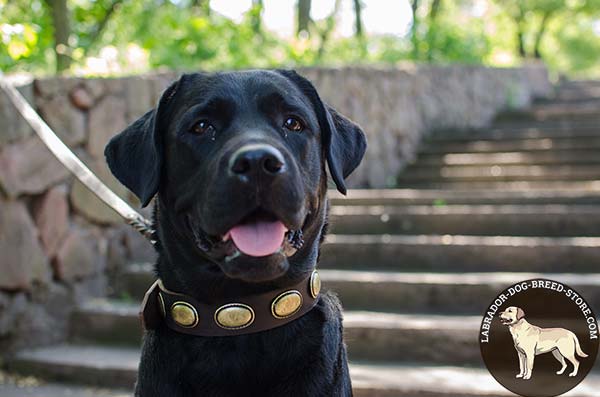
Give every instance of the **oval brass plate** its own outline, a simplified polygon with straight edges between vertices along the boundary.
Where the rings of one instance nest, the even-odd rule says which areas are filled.
[[[253,310],[250,306],[238,303],[232,303],[220,307],[215,313],[215,322],[221,327],[227,329],[239,329],[247,327],[253,323],[255,315]]]
[[[317,270],[314,270],[312,274],[310,280],[310,292],[312,297],[315,298],[319,295],[321,288],[321,282],[319,274]]]
[[[199,320],[198,315],[195,308],[187,302],[177,301],[171,307],[171,315],[174,321],[179,325],[186,328],[191,328],[196,326]]]
[[[290,290],[283,293],[276,297],[272,303],[271,308],[272,313],[274,317],[281,319],[289,317],[296,313],[302,305],[302,296],[299,291],[294,290]]]

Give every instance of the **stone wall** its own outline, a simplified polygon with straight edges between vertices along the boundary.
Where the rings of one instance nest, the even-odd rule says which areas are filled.
[[[418,144],[427,133],[436,130],[450,132],[454,129],[483,127],[489,123],[502,110],[526,108],[534,98],[547,97],[552,94],[552,87],[549,81],[546,68],[540,64],[531,64],[521,68],[502,69],[477,66],[425,66],[385,69],[351,68],[341,69],[310,69],[301,71],[315,83],[323,99],[360,124],[367,134],[369,146],[363,163],[350,178],[350,186],[377,188],[394,186],[396,177],[401,169],[414,158]]]
[[[67,335],[67,318],[74,305],[91,297],[104,296],[111,293],[109,277],[118,273],[118,269],[129,262],[154,260],[153,248],[121,221],[120,217],[100,201],[70,175],[19,116],[4,93],[0,94],[0,354],[26,346],[39,345],[65,339]],[[134,197],[112,177],[103,159],[103,149],[109,138],[154,105],[163,90],[177,75],[172,74],[114,79],[89,79],[61,78],[38,80],[21,85],[20,90],[67,145],[117,193],[137,206]]]
[[[66,319],[73,306],[84,299],[111,294],[109,279],[127,262],[153,260],[153,252],[148,243],[122,223],[116,213],[106,207],[68,173],[18,115],[4,94],[0,95],[0,352],[60,340],[66,337]],[[329,69],[308,69],[301,71],[314,82],[325,100],[364,127],[369,139],[369,148],[364,162],[349,183],[354,187],[384,187],[390,185],[401,168],[412,159],[421,137],[429,130],[484,126],[500,109],[526,107],[534,96],[548,96],[551,90],[544,66],[515,69],[494,69],[472,66],[433,67],[421,66],[389,69],[357,68]],[[61,138],[118,194],[135,204],[135,198],[111,176],[103,160],[103,149],[109,138],[153,106],[168,83],[177,77],[175,72],[137,77],[106,79],[53,78],[21,84],[19,88]]]

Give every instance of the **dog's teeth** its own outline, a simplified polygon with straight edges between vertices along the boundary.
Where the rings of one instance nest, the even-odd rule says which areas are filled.
[[[230,236],[230,232],[228,232],[223,236],[222,241],[226,241],[230,240],[231,234]]]

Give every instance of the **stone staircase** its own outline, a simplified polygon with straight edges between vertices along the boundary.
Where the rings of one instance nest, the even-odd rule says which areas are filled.
[[[346,311],[344,323],[351,364],[351,373],[356,396],[474,396],[509,396],[482,366],[477,337],[483,311],[496,294],[511,283],[542,275],[569,284],[581,293],[600,314],[600,88],[600,83],[564,83],[557,91],[556,100],[535,104],[529,112],[502,117],[489,129],[435,134],[423,144],[416,162],[404,171],[398,181],[400,189],[351,191],[346,199],[332,193],[332,231],[325,245],[320,269],[324,286],[339,293]],[[23,351],[8,364],[11,371],[51,381],[34,387],[0,386],[0,396],[130,396],[137,369],[141,331],[137,315],[140,298],[153,280],[149,263],[130,265],[119,278],[119,296],[130,298],[86,302],[71,315],[71,338],[67,344]],[[570,396],[597,396],[600,389],[600,371],[595,370]]]

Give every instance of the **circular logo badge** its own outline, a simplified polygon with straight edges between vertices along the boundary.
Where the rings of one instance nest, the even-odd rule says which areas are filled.
[[[484,315],[479,336],[481,353],[486,366],[494,378],[503,386],[514,393],[526,397],[553,397],[567,392],[579,384],[591,370],[595,362],[599,346],[599,332],[597,320],[591,308],[582,296],[572,288],[562,283],[545,279],[534,279],[520,282],[511,286],[499,294],[489,307]]]

